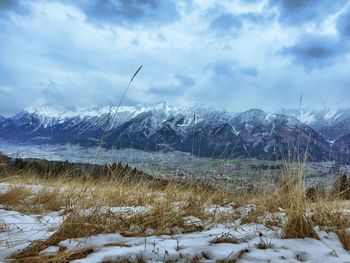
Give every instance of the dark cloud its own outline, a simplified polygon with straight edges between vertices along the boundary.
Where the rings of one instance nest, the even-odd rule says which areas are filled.
[[[241,19],[237,16],[231,13],[223,13],[212,20],[209,26],[210,29],[220,34],[237,34],[240,29],[241,29],[242,25]]]
[[[208,28],[209,30],[214,32],[218,35],[229,35],[237,37],[244,29],[243,27],[247,26],[264,25],[269,22],[274,18],[274,14],[259,12],[248,12],[237,14],[225,11],[224,7],[218,4],[211,8],[206,11],[204,16],[206,20],[210,20],[211,21]]]
[[[333,65],[340,57],[348,51],[348,46],[343,44],[338,38],[330,36],[308,35],[303,35],[295,44],[289,47],[283,49],[282,53],[288,55],[292,56],[294,63],[299,64],[303,66],[307,69],[311,69],[325,67]]]
[[[87,1],[81,0],[75,1],[65,1],[66,3],[75,5],[85,13],[88,21],[91,21],[97,24],[113,24],[121,26],[126,26],[134,24],[161,24],[176,21],[180,16],[175,1],[159,0],[91,0]]]
[[[302,24],[306,22],[315,21],[319,22],[325,17],[338,11],[344,7],[348,0],[335,0],[337,1],[329,0],[269,0],[269,6],[272,7],[276,6],[279,10],[279,21],[286,24],[293,26],[297,26]]]
[[[30,13],[30,9],[28,5],[26,5],[26,3],[20,0],[0,0],[0,18],[7,19],[9,19],[13,14],[22,15],[27,15]]]
[[[175,76],[174,76],[177,80],[178,81],[180,86],[187,87],[191,87],[195,85],[195,80],[192,78],[188,76],[181,74],[175,74]]]
[[[161,96],[159,97],[165,96],[167,97],[180,96],[184,94],[185,90],[183,87],[173,86],[155,86],[148,89],[149,93],[151,93],[152,95]]]
[[[252,4],[260,3],[264,0],[240,0],[240,3],[245,4],[251,5]]]
[[[246,12],[248,13],[244,13],[238,16],[239,20],[240,18],[243,23],[248,22],[257,24],[261,24],[269,21],[274,17],[270,15],[265,15],[261,13],[255,12]]]
[[[18,5],[18,3],[20,1],[16,0],[3,0],[1,1],[0,2],[0,8],[1,10],[5,9],[9,9],[14,8],[12,7]]]
[[[238,72],[244,75],[252,77],[256,77],[258,76],[258,72],[256,68],[252,66],[247,66],[249,67],[242,67],[238,69]]]
[[[294,63],[301,65],[309,71],[315,68],[328,67],[334,64],[339,60],[343,58],[344,55],[350,51],[350,45],[349,41],[350,35],[350,10],[340,15],[336,20],[337,36],[329,35],[304,34],[297,40],[295,44],[282,50],[282,54],[288,55],[292,57]]]
[[[152,94],[169,97],[170,96],[178,96],[183,95],[186,91],[188,89],[194,86],[195,85],[195,81],[193,78],[186,75],[180,74],[175,74],[174,76],[174,80],[175,80],[174,84],[163,86],[155,86],[151,87],[148,91]]]
[[[240,66],[236,61],[228,60],[220,60],[209,66],[212,70],[213,74],[213,79],[219,78],[223,79],[232,78],[230,79],[244,77],[254,78],[258,76],[258,71],[255,67],[251,66]]]
[[[341,15],[340,15],[338,19],[337,20],[337,25],[338,35],[339,33],[341,37],[350,37],[350,11],[348,11]]]

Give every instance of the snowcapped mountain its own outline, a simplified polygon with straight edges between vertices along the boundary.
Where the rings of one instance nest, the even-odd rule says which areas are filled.
[[[302,109],[299,113],[299,110],[289,110],[283,111],[285,114],[293,116],[311,127],[323,136],[327,141],[333,142],[338,139],[347,134],[350,134],[350,109],[340,109],[342,108],[334,109],[336,108],[331,109],[326,109],[320,110],[306,109]]]
[[[168,106],[164,103],[160,103],[150,106],[146,106],[140,105],[129,107],[131,106],[122,106],[118,108],[114,106],[109,106],[99,107],[95,106],[85,107],[73,107],[66,109],[62,107],[56,107],[49,105],[29,107],[22,112],[37,116],[40,121],[40,126],[51,126],[56,124],[60,122],[62,123],[70,119],[74,119],[78,122],[82,120],[89,120],[103,117],[112,116],[117,114],[119,116],[115,119],[113,125],[116,126],[129,120],[135,117],[141,113],[150,111],[154,112],[158,111],[164,113],[170,112],[174,110],[174,108]]]
[[[4,122],[6,118],[0,115],[0,125]]]
[[[269,156],[271,155],[284,156],[288,154],[301,154],[307,151],[311,153],[313,158],[320,160],[328,158],[330,151],[329,143],[324,140],[319,134],[310,127],[291,116],[280,114],[273,114],[265,112],[261,110],[251,110],[238,115],[234,120],[233,128],[237,131],[239,131],[239,137],[244,141],[245,146],[249,145],[252,151],[255,152],[254,156],[256,156],[263,151]]]
[[[294,117],[281,114],[274,114],[255,109],[243,113],[235,114],[222,110],[199,107],[184,108],[170,106],[164,103],[159,103],[149,106],[140,105],[132,107],[124,106],[118,108],[114,107],[60,108],[50,106],[30,107],[12,117],[6,119],[0,125],[0,138],[35,143],[70,143],[88,146],[102,143],[106,147],[126,148],[130,147],[145,150],[175,150],[189,152],[199,156],[218,157],[255,157],[276,159],[289,154],[296,155],[307,150],[313,160],[327,160],[331,151],[330,144],[312,128]]]

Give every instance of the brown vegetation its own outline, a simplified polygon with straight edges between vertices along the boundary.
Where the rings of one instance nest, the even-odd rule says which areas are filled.
[[[146,236],[150,233],[154,235],[183,233],[203,230],[203,224],[189,224],[184,221],[184,217],[193,216],[204,222],[228,222],[243,216],[236,212],[216,217],[204,212],[207,207],[219,206],[239,208],[252,203],[255,207],[242,219],[242,223],[258,222],[259,218],[268,212],[274,213],[282,210],[286,215],[287,222],[283,230],[283,238],[302,238],[309,237],[319,239],[313,227],[319,226],[337,233],[344,247],[349,248],[349,234],[344,230],[350,226],[349,217],[344,214],[340,205],[347,196],[339,193],[346,193],[348,188],[344,177],[338,180],[335,186],[339,191],[326,194],[321,189],[322,195],[317,194],[316,189],[312,194],[313,198],[308,198],[304,185],[303,169],[296,171],[285,167],[282,184],[273,190],[269,189],[265,191],[238,191],[190,182],[182,182],[158,180],[143,175],[136,170],[117,164],[113,166],[101,169],[106,172],[106,176],[91,176],[87,174],[71,177],[58,168],[46,168],[56,164],[42,165],[36,164],[30,169],[25,168],[6,174],[12,185],[7,191],[0,194],[0,202],[8,209],[15,210],[30,214],[58,211],[66,216],[65,220],[57,231],[47,241],[35,243],[27,249],[16,254],[11,257],[19,262],[64,262],[85,255],[90,251],[82,251],[74,253],[69,253],[63,248],[55,257],[39,256],[39,252],[49,246],[56,245],[63,240],[80,237],[85,237],[101,233],[111,233],[118,232],[125,236]],[[213,239],[212,243],[236,243],[245,242],[228,235],[223,235]],[[140,212],[114,211],[112,207],[136,207],[141,205]],[[261,249],[268,249],[271,245],[267,240],[261,238],[261,242],[255,245]],[[35,184],[42,187],[37,191],[33,191],[29,188],[20,186],[22,184]],[[111,176],[122,173],[110,171],[132,171],[126,176]],[[57,172],[56,176],[44,176],[37,174],[37,169],[51,175]],[[62,164],[72,172],[71,164]],[[65,176],[58,176],[58,171],[63,172]],[[16,169],[19,169],[17,165],[25,163],[17,161]],[[19,173],[21,177],[12,177]],[[311,211],[308,215],[305,211]]]

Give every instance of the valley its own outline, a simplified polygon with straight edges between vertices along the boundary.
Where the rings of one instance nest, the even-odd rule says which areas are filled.
[[[195,180],[196,181],[225,184],[229,184],[233,187],[240,187],[249,185],[252,188],[264,188],[269,184],[273,184],[281,181],[283,168],[286,164],[286,161],[266,160],[254,158],[246,158],[224,159],[193,156],[191,154],[177,151],[167,152],[150,152],[133,149],[111,149],[99,147],[87,147],[69,144],[65,145],[37,145],[0,142],[0,151],[12,158],[41,159],[56,161],[67,161],[75,163],[100,164],[100,165],[109,164],[116,162],[120,162],[152,175],[157,178],[182,180],[189,181]],[[306,172],[306,178],[309,186],[314,185],[319,185],[326,186],[332,184],[339,173],[344,172],[350,173],[350,165],[340,165],[333,162],[308,162],[301,165]],[[300,163],[296,162],[287,164],[297,170],[300,166]]]

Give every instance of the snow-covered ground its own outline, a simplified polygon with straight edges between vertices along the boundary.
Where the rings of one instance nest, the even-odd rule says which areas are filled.
[[[57,212],[53,212],[45,215],[25,215],[15,211],[11,211],[0,209],[0,262],[5,262],[5,259],[15,252],[25,248],[33,242],[46,239],[54,233],[60,227],[61,219]]]
[[[216,224],[202,221],[194,217],[188,217],[183,219],[189,224],[202,225],[203,231],[182,234],[180,228],[177,234],[156,236],[150,229],[147,237],[139,236],[125,237],[118,233],[96,235],[88,237],[63,240],[56,246],[52,246],[42,250],[40,254],[54,254],[64,247],[68,251],[78,251],[84,249],[92,249],[85,258],[76,260],[73,262],[112,262],[128,258],[136,260],[142,258],[148,262],[185,262],[196,257],[201,262],[217,262],[217,260],[237,260],[237,262],[350,262],[350,252],[343,249],[342,245],[335,233],[323,231],[316,227],[316,231],[321,240],[308,238],[302,239],[281,239],[282,229],[274,226],[268,227],[258,223],[241,224],[241,218],[231,222]],[[42,215],[25,215],[15,211],[9,211],[1,207],[0,212],[0,262],[5,262],[10,255],[25,248],[32,242],[46,239],[56,231],[64,219],[58,211]],[[136,207],[115,207],[109,210],[118,213],[140,213],[147,211],[147,207],[138,206]],[[222,214],[231,214],[236,211],[231,207],[207,207],[206,213],[216,216]],[[242,217],[254,209],[254,205],[239,208],[239,213]],[[0,184],[0,193],[6,190],[8,185]],[[274,216],[283,217],[283,211]],[[29,186],[35,189],[39,186]]]
[[[73,262],[89,262],[93,263],[111,261],[126,258],[144,257],[148,262],[183,261],[197,257],[202,262],[215,262],[216,260],[237,259],[242,262],[350,262],[350,253],[344,250],[336,234],[317,230],[321,240],[311,239],[281,239],[281,228],[268,228],[260,224],[237,225],[233,223],[225,225],[214,225],[205,231],[185,234],[139,237],[123,237],[119,233],[109,234],[102,234],[85,238],[78,238],[61,241],[58,246],[73,250],[90,248],[94,251],[85,258]],[[59,227],[60,217],[56,212],[41,217],[33,215],[29,216],[12,211],[1,210],[0,255],[0,262],[4,262],[9,255],[28,246],[31,242],[47,238]],[[60,248],[52,246],[45,249],[40,253],[45,254],[56,253]],[[260,242],[265,242],[268,248],[260,250],[257,246]],[[228,240],[226,244],[224,238]]]
[[[280,229],[273,230],[258,224],[248,224],[241,226],[228,226],[218,225],[209,230],[201,232],[171,236],[129,237],[123,237],[119,234],[103,234],[86,238],[75,239],[63,241],[59,244],[71,249],[93,248],[94,252],[89,255],[84,259],[76,260],[76,262],[102,262],[115,260],[142,255],[148,262],[182,261],[196,257],[202,262],[216,262],[217,260],[240,259],[240,262],[278,262],[282,261],[289,262],[350,262],[350,254],[343,249],[337,237],[334,233],[328,233],[318,230],[321,240],[309,239],[280,239]],[[213,240],[225,235],[235,237],[240,243],[236,244],[230,243],[212,243]],[[271,247],[264,249],[259,249],[256,245],[261,242],[260,236]]]

